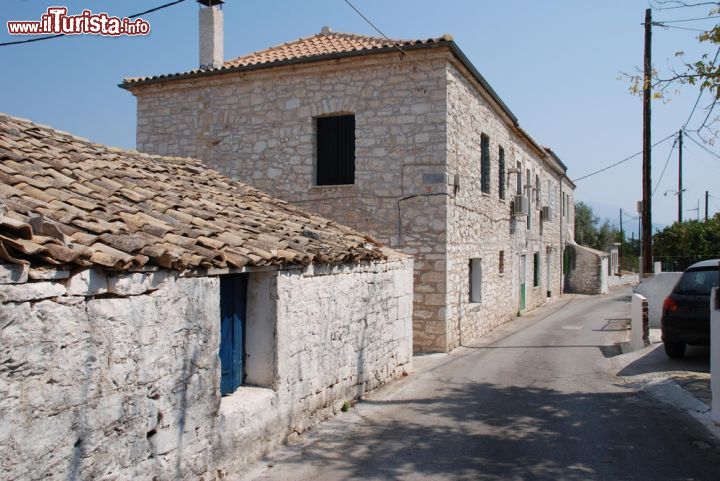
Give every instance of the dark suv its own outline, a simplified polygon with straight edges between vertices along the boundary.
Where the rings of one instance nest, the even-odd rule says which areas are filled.
[[[682,358],[685,353],[686,345],[710,345],[710,295],[713,287],[718,287],[719,281],[718,263],[720,259],[701,262],[694,264],[685,270],[670,294],[664,301],[661,320],[662,338],[666,354],[671,358]]]

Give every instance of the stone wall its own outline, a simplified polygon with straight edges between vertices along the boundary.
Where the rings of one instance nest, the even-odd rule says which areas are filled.
[[[179,278],[164,272],[108,278],[98,271],[87,271],[68,278],[6,285],[0,287],[0,478],[10,480],[43,479],[151,479],[198,479],[206,470],[211,455],[210,442],[217,419],[219,374],[217,358],[219,322],[218,283],[216,278]]]
[[[264,389],[245,387],[222,399],[220,425],[215,453],[216,467],[222,472],[232,472],[248,461],[255,459],[289,435],[301,432],[339,411],[345,401],[350,401],[409,371],[412,361],[412,260],[370,264],[361,267],[311,268],[305,271],[283,271],[278,274],[262,274],[273,287],[272,294],[267,300],[277,317],[271,330],[276,333],[275,376]],[[229,437],[225,432],[241,432],[243,436]]]
[[[639,284],[639,274],[635,273],[630,274],[614,275],[608,276],[608,287],[611,288],[630,285],[635,286]]]
[[[526,255],[527,310],[546,303],[548,290],[554,296],[561,295],[562,240],[572,239],[572,187],[541,159],[547,155],[531,145],[480,90],[446,48],[421,51],[369,55],[133,88],[138,102],[138,149],[146,152],[198,157],[222,172],[320,214],[356,228],[415,257],[414,344],[415,352],[446,351],[519,313],[519,255]],[[314,186],[316,116],[352,112],[356,119],[356,184],[341,186]],[[507,183],[507,201],[497,201],[497,181],[489,197],[479,194],[479,134],[486,131],[491,137],[494,179],[497,175],[497,146],[504,145],[508,169],[520,161],[522,168],[541,176],[541,201],[533,203],[532,230],[524,228],[525,218],[510,218],[510,202],[516,191],[513,183]],[[485,294],[489,302],[476,306],[467,306],[467,265],[469,256],[481,256],[487,273],[492,273]],[[561,219],[560,185],[570,196],[571,211]],[[540,253],[540,285],[532,286],[533,254]],[[556,214],[551,222],[538,222],[542,205],[552,205]],[[499,251],[505,251],[506,274],[497,275]],[[461,174],[459,191],[453,184],[454,174]]]
[[[560,226],[561,221],[560,174],[548,165],[545,152],[540,152],[525,139],[519,136],[508,118],[504,117],[459,64],[451,63],[448,67],[448,168],[451,175],[460,174],[460,188],[449,202],[448,221],[448,288],[448,348],[452,348],[487,332],[520,313],[520,283],[525,283],[526,295],[525,309],[532,309],[547,302],[549,293],[552,298],[561,295],[561,249]],[[522,177],[521,191],[530,198],[530,224],[528,229],[527,216],[513,216],[511,206],[517,191],[517,174],[508,175],[506,171],[519,165]],[[469,299],[469,262],[471,258],[482,258],[482,302],[472,304]],[[481,192],[480,138],[483,133],[490,139],[490,192]],[[505,181],[505,200],[499,197],[499,148],[504,150],[506,170]],[[554,215],[549,221],[541,222],[540,215],[543,206],[553,207]],[[533,276],[533,255],[539,254],[539,276],[536,287]],[[524,279],[520,274],[523,255],[526,265]],[[531,173],[531,187],[527,187],[527,168]],[[537,177],[540,187],[539,199],[535,190]],[[502,273],[500,267],[500,251],[504,257]]]
[[[445,167],[446,115],[445,54],[437,52],[398,52],[269,69],[134,89],[138,104],[137,147],[144,152],[188,156],[202,159],[211,167],[307,209],[368,233],[377,240],[415,256],[415,318],[416,348],[421,351],[444,343],[445,318],[444,314],[445,276],[446,200],[449,190]],[[355,181],[353,185],[315,186],[315,117],[340,113],[354,113],[356,122],[356,150]]]
[[[247,337],[254,339],[246,355],[248,382],[228,397],[219,397],[219,283],[216,277],[181,277],[165,271],[112,276],[91,269],[73,275],[63,271],[32,271],[16,266],[0,266],[0,479],[212,479],[250,462],[294,432],[300,432],[336,412],[345,403],[406,372],[412,361],[412,260],[397,260],[384,263],[249,274],[248,310]],[[255,344],[263,344],[271,349],[262,353]]]
[[[574,245],[568,245],[567,248],[570,252],[569,259],[570,264],[567,279],[566,291],[574,293],[592,295],[599,294],[604,294],[608,292],[608,270],[609,254],[576,244]]]

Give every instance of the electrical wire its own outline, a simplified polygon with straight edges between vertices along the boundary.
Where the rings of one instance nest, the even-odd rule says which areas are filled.
[[[388,41],[403,54],[406,55],[416,63],[424,70],[431,75],[435,75],[435,72],[423,64],[412,56],[408,55],[406,51],[394,40],[390,38],[381,30],[367,17],[357,8],[352,4],[350,0],[344,0],[347,5],[353,10],[367,23],[377,32]]]
[[[708,31],[704,29],[691,28],[671,25],[667,25],[660,22],[653,22],[653,26],[658,26],[665,29],[676,29],[681,30],[698,32],[703,33]]]
[[[581,177],[572,180],[576,182],[603,172],[609,170],[609,169],[628,161],[634,158],[643,153],[643,151],[640,151],[615,163]],[[673,132],[673,133],[652,145],[651,148],[653,148],[662,143],[673,137],[677,133]]]
[[[691,136],[689,134],[687,137],[694,143],[697,145],[706,152],[719,160],[720,160],[720,155],[712,151],[700,143]]]
[[[711,19],[716,18],[720,18],[720,15],[710,15],[706,17],[692,18],[688,19],[670,20],[666,20],[658,21],[658,23],[681,23],[695,21],[699,21]]]
[[[0,47],[8,46],[31,43],[46,40],[67,36],[64,34],[55,34],[46,36],[23,40],[0,43]],[[125,18],[133,19],[145,15],[185,2],[187,0],[177,0],[142,12],[131,15]]]
[[[659,179],[655,187],[652,192],[651,196],[654,196],[661,182],[668,165],[673,152],[678,140],[678,138],[676,138],[671,148],[666,161],[663,168]]]

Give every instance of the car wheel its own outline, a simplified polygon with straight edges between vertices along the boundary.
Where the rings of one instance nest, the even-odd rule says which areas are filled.
[[[686,348],[686,344],[683,342],[669,342],[665,341],[664,344],[664,348],[666,353],[669,358],[674,359],[678,359],[683,358]]]

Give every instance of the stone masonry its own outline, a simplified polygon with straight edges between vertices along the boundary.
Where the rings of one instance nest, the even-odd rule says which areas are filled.
[[[199,158],[228,175],[250,183],[263,190],[362,231],[415,257],[414,344],[415,351],[447,351],[518,314],[520,307],[520,256],[525,254],[526,309],[531,309],[562,293],[561,264],[563,243],[572,237],[572,210],[562,216],[562,190],[572,207],[572,184],[543,149],[532,142],[506,115],[446,47],[408,52],[382,53],[292,65],[127,86],[138,99],[137,148],[142,151]],[[340,186],[315,186],[315,117],[341,113],[356,115],[355,184]],[[534,196],[535,175],[539,177],[541,200],[532,202],[531,231],[524,228],[525,217],[511,217],[510,205],[515,194],[515,175],[507,175],[507,200],[498,200],[498,146],[504,147],[507,170],[520,162],[524,184],[526,168],[531,170],[531,186],[522,186],[523,194]],[[490,195],[479,193],[479,142],[481,132],[491,136],[492,178]],[[483,303],[470,305],[468,298],[468,259],[483,258]],[[541,206],[553,205],[555,217],[546,223],[538,221]],[[540,282],[533,288],[533,254],[540,253]],[[499,252],[504,251],[504,274],[498,270]],[[459,175],[459,186],[454,186],[454,174]]]
[[[24,266],[0,266],[0,478],[10,480],[47,479],[186,480],[217,479],[259,456],[294,432],[300,432],[355,398],[404,373],[411,366],[412,260],[397,260],[332,267],[322,266],[249,274],[248,336],[270,348],[264,353],[248,348],[248,383],[222,399],[219,392],[219,282],[217,277],[179,277],[177,273],[163,271],[113,275],[98,270],[70,271],[28,269]]]

